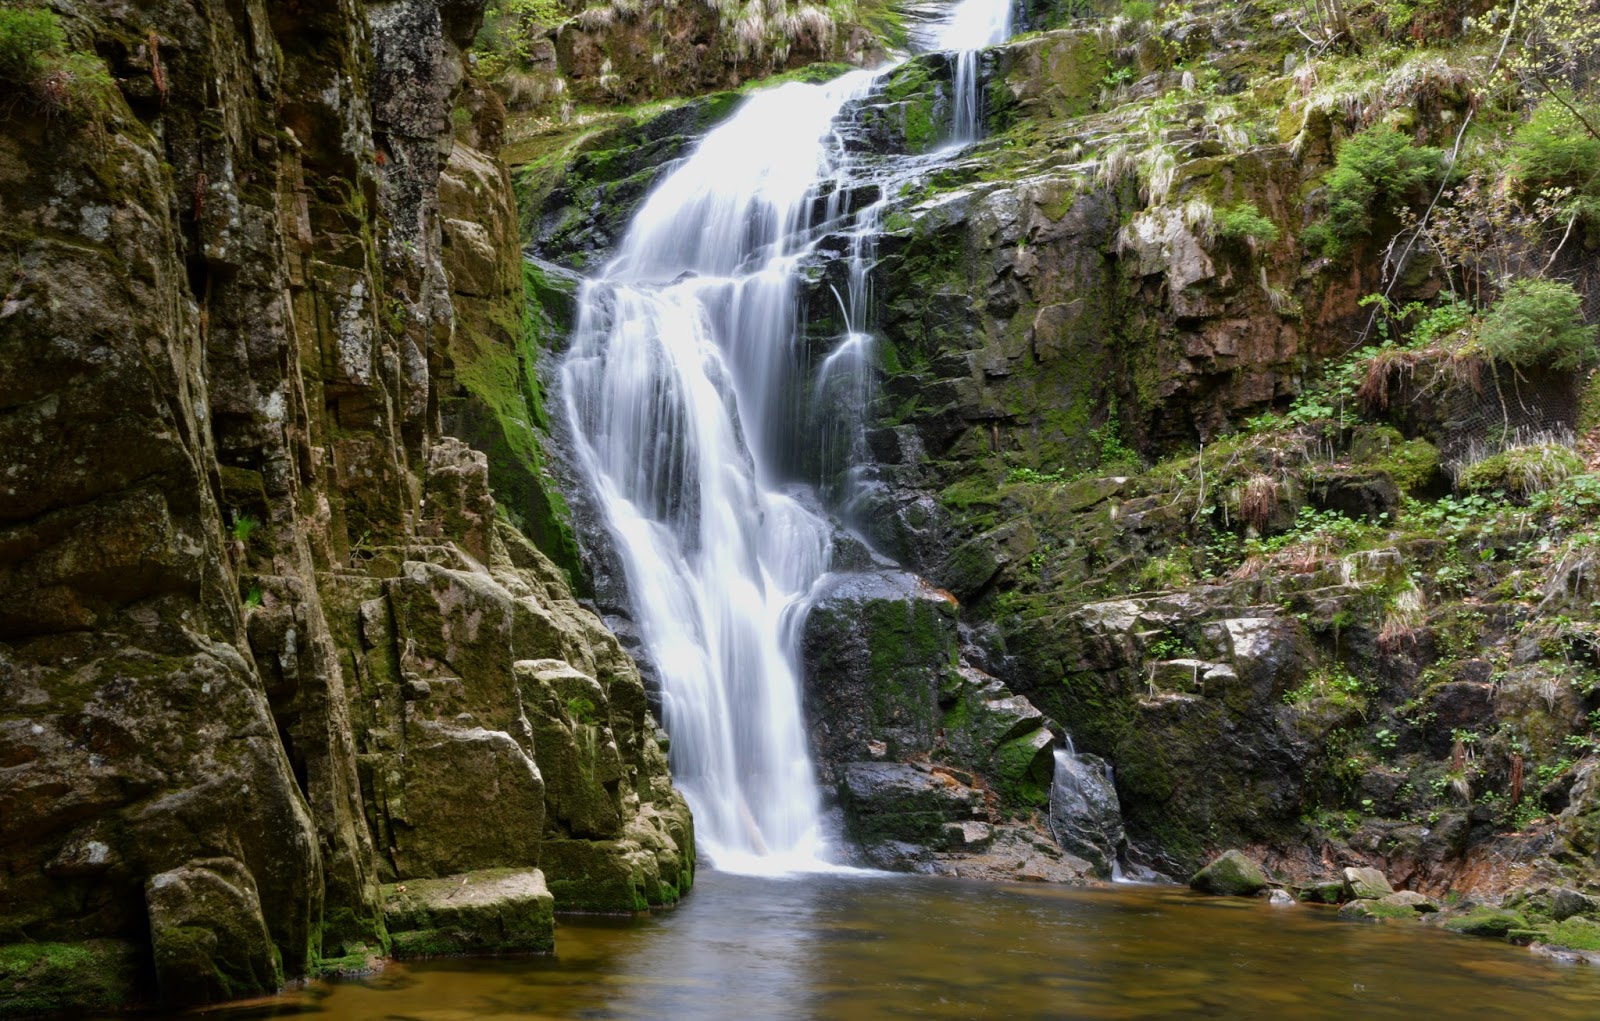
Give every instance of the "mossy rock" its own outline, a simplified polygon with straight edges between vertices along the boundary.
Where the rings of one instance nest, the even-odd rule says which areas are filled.
[[[1269,879],[1259,865],[1237,850],[1228,850],[1195,874],[1190,880],[1191,888],[1206,893],[1223,896],[1253,896],[1269,886]]]
[[[1407,920],[1415,920],[1418,916],[1417,911],[1409,905],[1391,904],[1369,900],[1357,900],[1345,904],[1339,911],[1339,918],[1373,921],[1383,921],[1396,919]]]
[[[1492,938],[1505,938],[1513,930],[1529,929],[1529,923],[1521,913],[1487,908],[1480,908],[1463,915],[1448,919],[1444,923],[1444,928],[1453,932]]]
[[[140,979],[141,951],[131,942],[106,939],[71,943],[41,942],[18,943],[0,946],[0,1018],[48,1014],[71,1014],[126,1009],[150,998]]]
[[[1441,484],[1441,455],[1436,446],[1424,439],[1406,440],[1398,430],[1389,425],[1361,426],[1352,438],[1352,455],[1355,460],[1389,475],[1404,493],[1414,496],[1428,492]]]
[[[1382,872],[1372,867],[1347,867],[1343,872],[1350,898],[1360,900],[1379,900],[1395,893],[1394,889]]]
[[[1345,884],[1341,881],[1331,881],[1317,884],[1304,891],[1301,897],[1302,901],[1312,901],[1327,904],[1337,904],[1345,901]]]
[[[1600,924],[1582,917],[1571,917],[1560,922],[1525,932],[1531,942],[1536,942],[1549,946],[1582,951],[1600,951]],[[1526,930],[1515,929],[1508,932],[1508,938],[1519,943]]]
[[[1003,804],[1009,807],[1028,808],[1045,808],[1048,804],[1054,764],[1053,754],[1054,736],[1049,730],[1041,728],[1002,744],[995,750],[992,768],[993,780],[1000,793]]]
[[[542,846],[541,863],[547,872],[556,909],[565,912],[625,914],[648,910],[653,905],[672,903],[680,891],[661,881],[659,865],[654,856],[632,840],[603,841],[599,840],[547,839]]]
[[[1569,448],[1554,443],[1512,448],[1482,460],[1462,470],[1458,478],[1458,485],[1463,491],[1481,493],[1500,491],[1515,497],[1524,498],[1553,487],[1573,475],[1584,473],[1585,466],[1581,457]]]

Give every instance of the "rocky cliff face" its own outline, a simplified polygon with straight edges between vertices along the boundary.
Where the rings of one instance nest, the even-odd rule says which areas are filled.
[[[1112,766],[1131,862],[1179,875],[1228,845],[1251,845],[1285,874],[1310,882],[1373,864],[1413,887],[1494,897],[1516,887],[1591,881],[1595,868],[1589,776],[1593,742],[1591,586],[1593,388],[1572,364],[1593,364],[1594,259],[1571,240],[1593,229],[1574,206],[1532,242],[1494,231],[1469,176],[1498,181],[1493,194],[1530,211],[1537,124],[1537,94],[1491,93],[1517,115],[1473,130],[1498,139],[1443,177],[1441,158],[1490,94],[1482,58],[1452,29],[1403,44],[1383,22],[1356,26],[1372,47],[1305,58],[1292,13],[1203,2],[1103,17],[1086,10],[1029,12],[1040,32],[984,55],[988,137],[955,159],[928,159],[946,140],[952,82],[947,60],[932,54],[899,67],[848,118],[851,151],[890,181],[874,278],[879,364],[864,495],[835,509],[920,585],[859,557],[807,624],[807,703],[815,748],[847,829],[880,865],[945,870],[1003,826],[1047,826],[1049,734],[1064,732]],[[535,244],[575,266],[595,258],[651,178],[652,140],[682,130],[640,117],[528,148]],[[1451,299],[1466,278],[1491,291],[1539,265],[1562,280],[1587,354],[1573,362],[1494,353],[1480,341],[1496,310]],[[830,294],[848,244],[823,241],[806,310],[813,357],[845,331]],[[1435,215],[1468,248],[1427,249],[1408,228],[1445,184]]]
[[[1596,866],[1583,824],[1591,687],[1558,664],[1590,625],[1567,618],[1594,520],[1582,507],[1591,477],[1565,438],[1580,430],[1580,376],[1532,359],[1516,369],[1473,346],[1472,316],[1443,347],[1412,328],[1427,308],[1447,302],[1449,273],[1488,272],[1469,257],[1406,254],[1405,207],[1428,199],[1393,185],[1349,248],[1326,244],[1331,202],[1362,147],[1388,145],[1402,162],[1446,147],[1478,94],[1454,56],[1422,55],[1378,75],[1358,59],[1333,57],[1286,75],[1284,25],[1258,10],[1191,5],[1149,23],[1083,23],[1000,48],[987,58],[991,138],[888,208],[878,273],[884,364],[873,450],[878,478],[859,519],[877,546],[953,593],[990,669],[1113,767],[1134,860],[1182,874],[1228,844],[1254,844],[1289,875],[1323,879],[1331,865],[1378,865],[1414,887],[1496,896],[1509,888],[1588,880]],[[936,59],[898,70],[865,120],[885,149],[917,152],[935,144],[946,89]],[[1594,319],[1590,260],[1558,247],[1537,257],[1569,266],[1575,324]],[[1362,312],[1369,290],[1411,312]],[[1563,465],[1532,483],[1513,464]]]
[[[151,8],[84,2],[54,4],[56,71],[22,81],[0,127],[0,230],[8,256],[0,333],[0,883],[0,1013],[105,1007],[136,1001],[203,1002],[270,991],[286,979],[393,953],[549,948],[553,906],[622,911],[673,900],[692,881],[694,856],[689,812],[671,786],[637,670],[550,559],[568,556],[539,473],[537,387],[528,372],[541,324],[529,315],[506,171],[462,139],[493,145],[493,118],[452,115],[462,94],[462,55],[482,17],[477,3],[196,3]],[[446,420],[497,455],[495,464],[444,431]],[[47,103],[62,80],[89,100]],[[440,901],[465,884],[471,905]]]

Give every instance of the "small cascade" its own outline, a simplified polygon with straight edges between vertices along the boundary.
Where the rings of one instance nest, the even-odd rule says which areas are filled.
[[[842,339],[816,368],[812,384],[810,433],[822,450],[817,467],[826,500],[833,507],[846,507],[855,493],[852,469],[868,461],[865,447],[867,414],[874,395],[875,343],[868,329],[868,313],[871,306],[870,273],[875,256],[883,199],[879,199],[859,212],[849,235],[847,286],[843,295],[834,290],[844,331]]]
[[[952,141],[958,144],[973,141],[979,136],[981,105],[979,101],[977,65],[980,49],[1004,42],[1011,34],[1011,0],[962,0],[939,38],[939,48],[955,52],[954,105],[952,128]]]
[[[1096,756],[1077,753],[1069,737],[1054,751],[1054,770],[1047,815],[1051,834],[1062,848],[1087,860],[1103,874],[1115,881],[1123,880],[1120,860],[1126,843],[1119,802],[1110,765]]]

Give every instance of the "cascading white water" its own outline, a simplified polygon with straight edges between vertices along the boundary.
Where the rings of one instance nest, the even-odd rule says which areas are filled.
[[[952,128],[952,142],[963,143],[976,139],[978,132],[980,105],[977,94],[977,64],[979,49],[1004,42],[1011,35],[1011,0],[962,0],[941,34],[939,44],[941,49],[955,51],[956,70],[954,85],[954,106]]]
[[[834,123],[847,102],[866,94],[875,73],[856,72],[822,85],[790,84],[754,94],[645,200],[612,263],[582,288],[572,348],[563,365],[563,390],[582,468],[601,506],[624,568],[637,625],[661,680],[675,779],[692,804],[698,845],[721,870],[767,873],[823,867],[820,799],[807,749],[797,682],[797,637],[810,591],[829,566],[830,525],[784,482],[784,450],[797,428],[820,427],[819,442],[840,428],[836,413],[817,423],[804,398],[859,408],[872,363],[865,321],[867,265],[879,204],[851,211],[849,174]],[[826,232],[853,237],[848,294],[838,296],[848,332],[807,388],[797,320],[798,269]],[[989,44],[991,29],[957,48]]]
[[[699,844],[719,868],[769,872],[804,865],[820,856],[819,802],[801,720],[793,647],[796,608],[828,565],[829,525],[779,488],[773,463],[786,393],[800,369],[795,344],[797,263],[812,240],[818,183],[839,172],[832,123],[842,105],[870,85],[872,75],[861,71],[823,86],[792,84],[755,94],[645,201],[612,265],[584,287],[572,350],[564,365],[566,396],[583,463],[618,545],[642,636],[662,679],[665,725],[671,736],[676,781],[692,802]],[[838,215],[838,189],[819,219]]]

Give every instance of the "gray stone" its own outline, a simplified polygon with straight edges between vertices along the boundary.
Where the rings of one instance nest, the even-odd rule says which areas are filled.
[[[849,834],[862,843],[898,842],[940,845],[950,837],[945,824],[972,821],[982,816],[984,808],[982,792],[960,783],[946,771],[937,772],[902,763],[858,762],[846,764],[840,795]]]
[[[1195,890],[1216,895],[1231,896],[1252,896],[1269,886],[1269,881],[1263,870],[1255,863],[1238,850],[1228,850],[1218,857],[1192,877],[1189,885]]]
[[[1386,877],[1379,870],[1369,867],[1348,867],[1343,870],[1345,882],[1351,897],[1360,900],[1378,900],[1395,892]]]
[[[235,858],[200,859],[151,877],[146,883],[145,892],[156,973],[163,995],[172,1001],[190,1003],[218,1002],[275,991],[283,980],[251,873]]]
[[[804,663],[803,692],[807,720],[812,721],[812,743],[824,781],[838,781],[840,764],[870,758],[870,742],[883,742],[888,757],[896,759],[931,749],[940,718],[939,699],[945,676],[957,654],[957,628],[954,604],[914,576],[900,571],[839,575],[815,603],[806,619],[802,639]]]
[[[1410,908],[1419,913],[1433,913],[1439,911],[1439,905],[1432,899],[1418,892],[1408,890],[1393,893],[1378,899],[1378,904],[1387,907],[1403,907]]]
[[[401,957],[432,956],[448,954],[512,952],[547,952],[553,948],[553,899],[541,871],[505,869],[472,872],[431,880],[411,880],[385,887],[385,922],[394,939],[394,953]]]
[[[1593,899],[1577,891],[1567,888],[1558,888],[1551,893],[1550,913],[1553,920],[1560,921],[1579,915],[1588,915],[1594,912],[1596,905]]]

